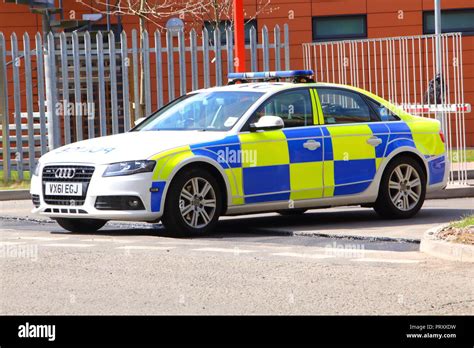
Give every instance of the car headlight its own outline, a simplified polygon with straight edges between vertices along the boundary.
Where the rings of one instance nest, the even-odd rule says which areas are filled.
[[[155,166],[156,162],[152,160],[140,160],[138,161],[131,161],[115,163],[108,165],[103,175],[105,177],[117,176],[137,174],[137,173],[152,172]]]

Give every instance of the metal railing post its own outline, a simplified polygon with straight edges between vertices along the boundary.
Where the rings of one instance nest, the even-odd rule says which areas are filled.
[[[47,115],[48,137],[48,145],[50,151],[60,146],[60,133],[58,115],[56,114],[57,98],[57,92],[56,67],[55,57],[54,36],[51,31],[47,36],[46,45],[47,49],[47,53],[44,58],[45,66],[45,71],[47,102]]]
[[[440,84],[439,88],[442,89],[445,82],[443,78],[441,43],[441,0],[434,0],[434,8],[435,30],[435,62],[436,70],[434,78],[434,84],[436,87],[436,82],[438,75],[440,79]],[[442,133],[446,133],[444,116],[445,116],[444,112],[436,112],[435,117],[441,124]],[[441,105],[446,101],[442,100],[443,96],[442,92],[440,90]],[[435,99],[435,104],[438,104],[436,89],[434,97]]]
[[[3,33],[0,33],[0,124],[2,127],[2,134],[3,176],[3,181],[8,183],[10,176],[10,167],[9,134],[10,130],[9,129],[8,102],[8,87],[6,83],[7,79],[6,64],[6,47],[4,38]]]

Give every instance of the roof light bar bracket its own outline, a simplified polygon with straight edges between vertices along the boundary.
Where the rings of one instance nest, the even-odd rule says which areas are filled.
[[[232,73],[228,73],[228,85],[232,85],[238,83],[247,83],[251,81],[268,82],[278,82],[282,79],[292,79],[292,83],[308,83],[315,82],[313,78],[314,72],[311,70],[291,70],[287,71],[272,71],[254,72]]]

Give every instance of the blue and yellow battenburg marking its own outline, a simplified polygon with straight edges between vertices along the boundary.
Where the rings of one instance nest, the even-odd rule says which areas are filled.
[[[313,120],[315,125],[311,126],[227,136],[220,140],[181,147],[158,154],[152,158],[157,161],[153,178],[151,195],[151,211],[159,211],[162,200],[162,194],[172,172],[177,165],[192,156],[206,156],[222,167],[230,187],[233,205],[280,201],[313,199],[361,193],[367,189],[373,180],[384,159],[399,147],[412,147],[422,153],[428,161],[429,177],[429,186],[443,181],[445,170],[444,144],[440,140],[435,123],[395,121],[382,123],[325,125],[316,89],[309,89],[313,105]],[[375,136],[382,141],[376,146],[370,145],[368,140]],[[316,144],[316,148],[308,149]]]

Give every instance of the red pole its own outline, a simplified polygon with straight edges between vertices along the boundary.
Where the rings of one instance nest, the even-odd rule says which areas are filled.
[[[246,69],[245,64],[245,48],[244,25],[243,4],[243,0],[233,0],[233,8],[234,30],[235,54],[235,58],[234,62],[236,72],[245,72]]]

